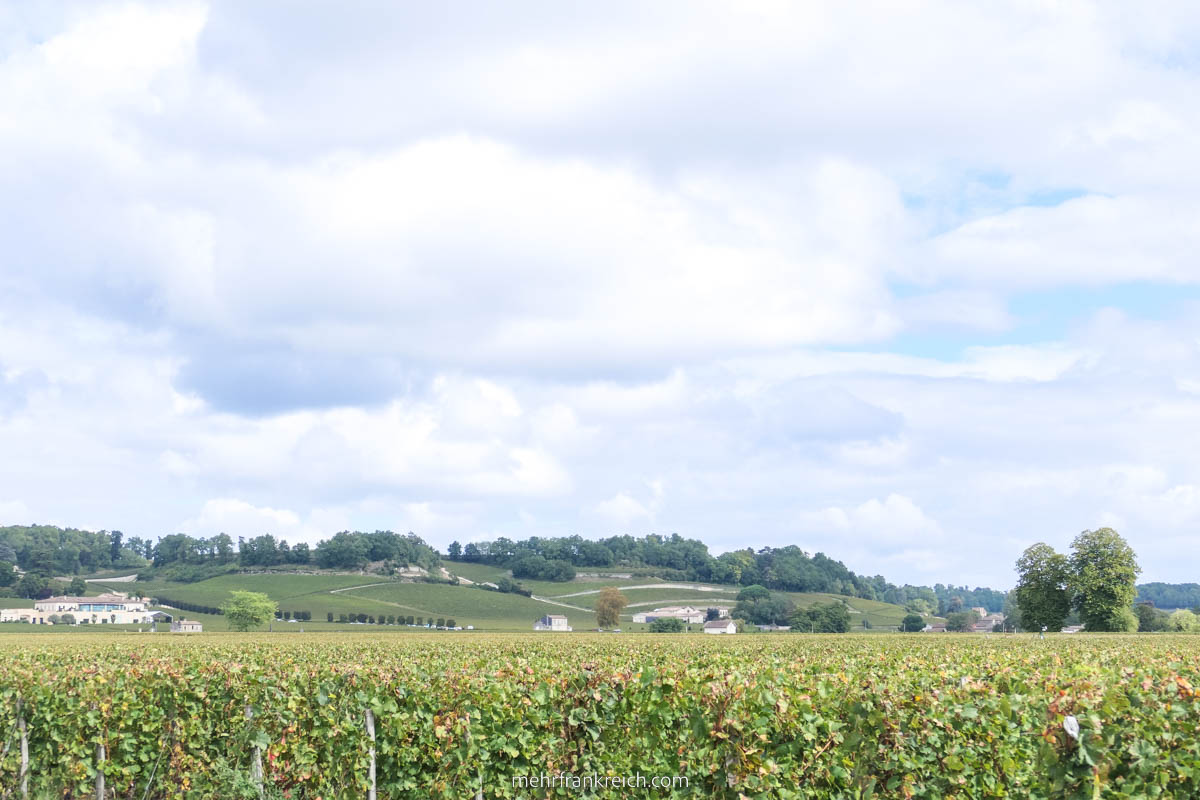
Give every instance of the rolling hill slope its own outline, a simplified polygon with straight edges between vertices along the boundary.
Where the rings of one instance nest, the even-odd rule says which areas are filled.
[[[325,621],[330,613],[336,621],[341,614],[455,619],[456,624],[487,630],[529,630],[535,620],[548,612],[566,614],[576,631],[595,627],[592,609],[601,589],[611,586],[620,590],[630,602],[623,614],[622,628],[641,631],[646,626],[632,624],[632,614],[667,605],[690,605],[702,608],[735,605],[738,586],[667,582],[644,578],[587,577],[568,582],[520,581],[521,585],[533,591],[533,597],[489,591],[477,586],[398,581],[372,575],[276,574],[228,574],[191,584],[159,580],[133,583],[90,582],[89,592],[109,591],[136,592],[163,600],[217,607],[236,589],[263,592],[280,604],[281,611],[308,611],[313,618],[303,623],[305,630],[362,629]],[[864,619],[875,630],[897,626],[906,612],[899,606],[856,598],[814,593],[780,593],[799,606],[838,601],[850,608],[853,628],[861,630]],[[448,571],[471,581],[494,581],[509,574],[504,569],[483,565],[447,562]],[[204,622],[207,630],[227,630],[223,616],[185,613]],[[275,629],[291,630],[298,623],[276,622]]]

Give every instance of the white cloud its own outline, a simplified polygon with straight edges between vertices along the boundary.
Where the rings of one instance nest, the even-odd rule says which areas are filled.
[[[223,532],[235,539],[242,537],[250,538],[268,533],[294,541],[313,541],[322,532],[306,527],[299,516],[291,510],[256,506],[234,498],[215,498],[206,502],[197,516],[186,520],[180,524],[179,531],[193,535],[210,536]]]
[[[1192,4],[982,6],[928,1],[909,8],[697,3],[490,10],[451,20],[440,7],[269,8],[240,3],[70,3],[58,13],[0,14],[0,164],[7,190],[0,206],[0,451],[22,455],[0,466],[1,517],[17,523],[32,515],[141,533],[265,531],[312,540],[343,527],[411,529],[434,540],[673,529],[721,548],[799,543],[892,578],[1007,584],[1022,544],[1044,538],[1061,547],[1082,527],[1117,520],[1156,578],[1193,579],[1196,565],[1179,547],[1195,524],[1200,477],[1186,432],[1200,423],[1200,332],[1188,312],[1161,313],[1154,298],[1195,291],[1199,18]],[[1043,320],[1021,312],[1020,292],[1058,292]],[[1086,294],[1135,281],[1151,299],[1124,309],[1120,294]]]
[[[30,509],[22,502],[18,500],[7,500],[5,501],[0,501],[0,525],[7,524],[24,525],[32,521]]]
[[[648,519],[652,516],[650,510],[640,502],[624,492],[619,492],[611,498],[596,505],[594,510],[598,514],[605,516],[622,525],[627,525],[640,518]]]

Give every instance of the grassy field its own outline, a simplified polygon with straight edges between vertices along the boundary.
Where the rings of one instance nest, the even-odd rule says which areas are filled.
[[[618,588],[629,603],[625,613],[630,614],[640,611],[647,611],[659,606],[672,605],[690,605],[700,608],[716,605],[732,607],[735,603],[736,590],[725,591],[699,592],[691,589],[689,585],[682,585],[676,588],[630,589]],[[556,599],[592,609],[599,596],[598,592],[575,596],[560,596]]]
[[[530,630],[535,620],[548,613],[572,613],[570,609],[561,609],[520,595],[502,593],[471,587],[416,583],[410,584],[395,583],[350,590],[342,595],[355,601],[362,600],[386,606],[390,613],[454,618],[459,626],[471,624],[478,628],[497,630]]]
[[[272,573],[268,574],[229,574],[194,583],[179,583],[160,580],[127,583],[89,582],[87,593],[124,592],[210,607],[220,606],[234,589],[264,592],[285,611],[308,611],[313,619],[302,624],[305,630],[357,630],[361,627],[325,622],[327,615],[358,614],[454,618],[458,625],[473,625],[483,630],[528,631],[536,619],[548,613],[565,614],[575,630],[588,630],[596,626],[592,612],[599,590],[610,585],[621,590],[629,601],[621,626],[626,631],[644,630],[646,626],[632,624],[632,614],[665,605],[734,606],[738,586],[704,585],[708,591],[700,591],[695,584],[668,582],[653,578],[581,578],[568,582],[520,581],[536,597],[559,603],[488,591],[471,586],[399,581],[373,575]],[[878,631],[898,625],[905,612],[902,608],[884,603],[822,594],[781,593],[800,607],[834,600],[845,602],[852,610],[851,623],[858,630],[865,619]],[[507,570],[487,565],[447,562],[448,571],[473,581],[493,581],[508,574]],[[186,611],[183,615],[200,620],[208,631],[228,630],[224,617]],[[0,601],[0,606],[29,607],[32,601],[13,598]],[[302,623],[274,623],[282,631],[298,630]],[[632,588],[662,584],[653,588]]]
[[[0,650],[0,732],[26,724],[31,797],[94,797],[97,771],[103,771],[108,798],[360,798],[368,795],[373,774],[381,798],[520,798],[574,795],[530,790],[520,779],[538,775],[647,775],[678,779],[655,793],[615,785],[578,793],[595,799],[630,797],[817,800],[832,798],[919,798],[1200,798],[1200,635],[869,635],[647,636],[370,632],[353,634],[7,635]],[[0,790],[15,788],[21,755],[13,746],[0,751]],[[262,762],[262,790],[254,786],[253,763]]]

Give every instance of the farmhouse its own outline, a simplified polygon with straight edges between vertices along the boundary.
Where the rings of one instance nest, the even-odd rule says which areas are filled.
[[[731,620],[714,620],[705,623],[703,630],[705,634],[736,634],[736,624]]]
[[[568,624],[568,620],[566,616],[560,615],[546,615],[534,623],[533,630],[538,631],[572,632],[572,628]]]
[[[182,618],[171,623],[171,633],[197,633],[202,632],[202,623],[195,620],[187,620]]]

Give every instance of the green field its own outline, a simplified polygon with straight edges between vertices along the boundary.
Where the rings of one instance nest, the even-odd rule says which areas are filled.
[[[411,584],[395,583],[351,590],[345,596],[383,605],[389,609],[386,613],[443,617],[453,617],[460,626],[470,624],[476,627],[494,630],[530,630],[535,620],[548,613],[572,613],[570,609],[557,609],[553,606],[515,594],[508,594],[471,587],[415,583]]]
[[[626,615],[641,611],[647,611],[659,606],[672,605],[691,605],[701,609],[712,605],[731,606],[735,605],[736,589],[720,592],[698,592],[689,588],[663,588],[645,589],[633,588],[625,589],[617,587],[630,604],[625,610]],[[576,596],[559,596],[555,598],[576,605],[592,608],[599,596],[598,592]],[[574,590],[581,591],[581,587]]]
[[[186,800],[214,798],[337,800],[367,796],[373,771],[379,798],[653,797],[806,800],[837,798],[1200,798],[1200,635],[931,636],[927,635],[757,636],[642,636],[371,632],[331,634],[70,635],[6,636],[0,654],[0,730],[9,736],[0,752],[0,790],[12,795],[22,760],[12,738],[20,719],[26,726],[31,797],[95,797],[98,772],[104,775],[105,797]],[[640,776],[675,778],[653,793],[610,785],[581,792],[534,790],[520,782],[532,776]],[[256,759],[263,763],[261,790],[254,775]]]
[[[234,589],[266,593],[284,611],[308,611],[313,619],[303,623],[276,622],[271,626],[282,631],[361,630],[362,626],[326,622],[326,615],[355,614],[453,618],[459,626],[471,625],[483,630],[528,631],[536,619],[548,613],[566,615],[574,629],[585,631],[596,626],[592,610],[600,589],[610,586],[620,589],[630,603],[623,614],[622,629],[629,631],[645,630],[645,626],[631,623],[632,614],[666,605],[733,606],[738,586],[704,585],[711,591],[699,591],[696,584],[668,582],[653,578],[581,578],[568,582],[521,581],[522,585],[534,593],[534,598],[488,591],[474,586],[402,581],[379,576],[324,573],[275,572],[264,574],[228,574],[193,583],[161,581],[87,583],[88,595],[114,591],[209,607],[220,606]],[[799,606],[840,600],[852,608],[851,624],[857,629],[866,618],[876,630],[898,625],[906,611],[885,603],[820,594],[782,593]],[[485,565],[447,562],[448,570],[472,581],[494,580],[508,574],[506,569]],[[164,608],[167,612],[200,620],[208,631],[224,631],[229,629],[223,616]],[[32,607],[32,599],[4,598],[0,606]],[[633,588],[650,585],[660,588]]]

